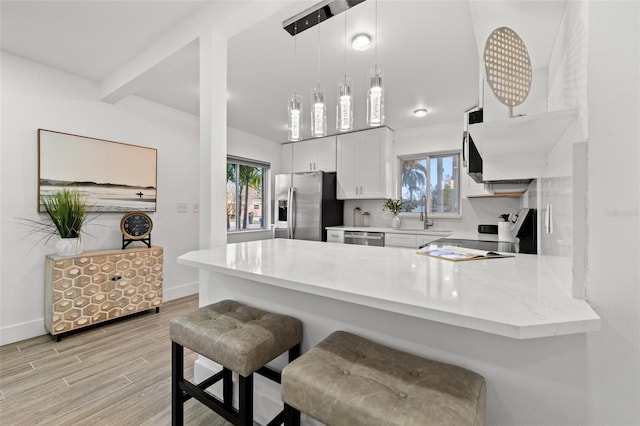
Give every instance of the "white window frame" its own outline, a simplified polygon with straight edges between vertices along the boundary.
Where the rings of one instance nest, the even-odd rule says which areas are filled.
[[[461,150],[450,150],[448,151],[441,151],[408,155],[398,157],[398,193],[401,200],[402,196],[402,161],[425,159],[427,160],[427,188],[430,184],[429,178],[430,172],[430,159],[434,157],[458,155],[458,213],[428,213],[428,218],[453,219],[457,219],[462,218],[462,192],[461,183],[462,179],[461,166]],[[418,212],[401,212],[399,215],[403,217],[418,218],[421,214]],[[431,203],[429,203],[429,208],[431,207]]]

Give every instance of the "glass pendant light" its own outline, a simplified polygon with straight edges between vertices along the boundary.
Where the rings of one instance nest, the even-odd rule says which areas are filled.
[[[288,132],[287,141],[300,141],[302,138],[302,97],[298,95],[295,89],[297,76],[297,54],[296,47],[297,25],[294,30],[294,94],[289,97],[288,104]]]
[[[373,75],[370,79],[370,86],[367,93],[367,106],[366,121],[368,126],[375,127],[380,126],[384,124],[384,89],[382,83],[382,72],[377,68],[378,60],[378,47],[379,41],[377,19],[378,21],[378,1],[376,0],[375,5],[375,63]]]
[[[345,73],[345,78],[344,82],[338,84],[338,98],[336,110],[336,130],[343,132],[353,130],[353,113],[352,90],[352,86],[347,78]]]
[[[301,121],[302,109],[302,97],[294,92],[294,94],[289,97],[288,106],[288,141],[299,141],[302,139],[301,134],[302,125]]]
[[[346,34],[347,26],[346,16],[347,12],[345,9],[344,14],[345,27],[344,54],[345,70],[344,81],[338,84],[338,92],[336,108],[336,130],[342,132],[350,131],[353,130],[353,108],[352,85],[347,76],[347,38]]]
[[[374,76],[370,78],[370,86],[367,97],[367,124],[372,127],[384,125],[384,90],[382,84],[382,73],[375,68]]]
[[[319,85],[313,90],[312,97],[311,126],[312,137],[321,137],[326,136],[327,132],[326,112],[326,108],[324,100],[325,93],[324,92]]]
[[[319,82],[320,78],[320,49],[319,45],[320,39],[320,13],[318,13],[318,38],[317,45],[318,54],[317,63],[317,76],[318,82],[312,93],[311,99],[311,137],[321,137],[326,136],[327,132],[325,97],[325,92],[321,87]]]

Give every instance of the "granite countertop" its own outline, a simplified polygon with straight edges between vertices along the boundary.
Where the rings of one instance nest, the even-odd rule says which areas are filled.
[[[414,250],[389,250],[381,247],[335,244],[300,240],[273,239],[225,245],[211,249],[190,252],[178,257],[178,263],[245,279],[262,284],[343,301],[401,314],[519,339],[589,332],[600,328],[600,319],[586,301],[570,297],[544,260],[545,256],[521,254],[508,258],[459,262],[453,262],[420,255]]]

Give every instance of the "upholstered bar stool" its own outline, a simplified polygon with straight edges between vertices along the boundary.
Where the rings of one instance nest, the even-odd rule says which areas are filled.
[[[170,336],[172,343],[172,425],[183,425],[183,403],[193,397],[235,425],[253,425],[253,373],[258,373],[278,383],[282,380],[280,373],[265,366],[270,361],[288,351],[289,361],[295,360],[300,352],[300,343],[302,339],[302,323],[297,319],[287,316],[268,312],[241,304],[230,300],[225,300],[174,318],[170,322]],[[186,380],[183,375],[184,361],[184,346],[224,367],[221,371],[197,385]],[[233,384],[232,379],[232,371],[238,372],[239,392],[239,405],[237,410],[232,407]],[[204,390],[221,379],[223,383],[223,396],[222,401]],[[278,425],[282,423],[284,412],[280,412],[268,425]]]
[[[300,425],[300,411],[330,426],[354,426],[401,425],[405,426],[468,425],[479,426],[484,424],[485,404],[485,383],[483,377],[463,368],[422,358],[381,345],[347,332],[337,331],[299,358],[285,367],[282,373],[282,398],[285,404],[285,425]]]

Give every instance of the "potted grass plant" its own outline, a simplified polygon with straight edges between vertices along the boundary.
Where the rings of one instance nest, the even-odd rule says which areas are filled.
[[[56,252],[60,255],[74,255],[83,252],[83,244],[81,240],[81,231],[87,217],[89,206],[86,200],[77,189],[66,189],[66,188],[42,197],[42,205],[52,222],[48,227],[48,231],[52,236],[57,234],[60,238],[56,245]]]

